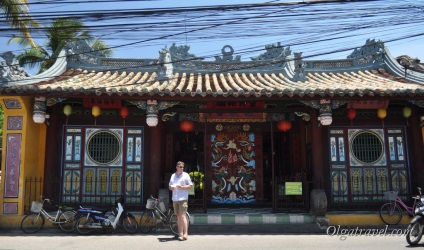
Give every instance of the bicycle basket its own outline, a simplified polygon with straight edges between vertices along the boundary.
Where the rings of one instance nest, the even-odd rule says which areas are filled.
[[[155,201],[156,203],[155,199],[148,199],[146,204],[146,208],[149,209],[154,209],[155,207]]]
[[[388,191],[383,193],[384,195],[384,199],[387,200],[392,201],[396,200],[397,196],[397,191]]]
[[[39,213],[43,207],[43,203],[37,201],[33,201],[31,207],[31,212],[35,213]]]

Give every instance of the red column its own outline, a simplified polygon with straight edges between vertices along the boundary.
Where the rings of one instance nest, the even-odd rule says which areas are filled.
[[[319,181],[323,185],[324,175],[324,170],[323,157],[326,152],[323,146],[326,143],[323,143],[323,137],[322,133],[323,127],[318,125],[319,123],[316,110],[312,110],[311,115],[311,139],[312,137],[311,143],[312,165],[312,177],[316,184],[314,185],[316,188],[320,186],[316,186]]]

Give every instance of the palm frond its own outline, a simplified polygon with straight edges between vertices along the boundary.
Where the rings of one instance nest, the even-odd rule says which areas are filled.
[[[23,36],[28,38],[29,44],[34,47],[38,46],[37,45],[30,35],[30,31],[31,27],[37,27],[42,26],[29,15],[29,9],[27,0],[2,0],[0,3],[0,16],[5,16],[6,21],[14,28],[18,29]]]
[[[98,39],[95,40],[95,41],[90,44],[90,46],[94,49],[92,50],[97,50],[101,52],[106,56],[104,57],[111,57],[113,55],[113,51],[110,49],[109,45],[107,45],[105,41]]]
[[[37,48],[33,48],[26,50],[22,53],[15,57],[19,60],[19,64],[22,66],[26,66],[30,68],[33,68],[42,64],[45,60],[49,60],[49,56],[44,50],[39,47]]]

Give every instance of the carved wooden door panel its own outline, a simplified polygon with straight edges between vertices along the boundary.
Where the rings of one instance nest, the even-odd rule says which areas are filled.
[[[238,204],[255,203],[257,199],[257,193],[256,144],[256,137],[254,133],[248,132],[218,132],[211,135],[211,155],[212,160],[211,164],[212,188],[212,195],[211,199],[212,203],[231,204]]]

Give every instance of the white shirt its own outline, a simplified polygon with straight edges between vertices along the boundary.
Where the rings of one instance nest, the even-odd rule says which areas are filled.
[[[184,186],[188,185],[192,186],[193,184],[190,177],[188,173],[184,172],[182,172],[182,173],[179,177],[176,172],[171,176],[169,184],[169,186],[174,186],[178,184]],[[177,201],[188,200],[188,196],[189,190],[185,189],[181,189],[174,188],[172,191],[172,199],[173,201]]]

